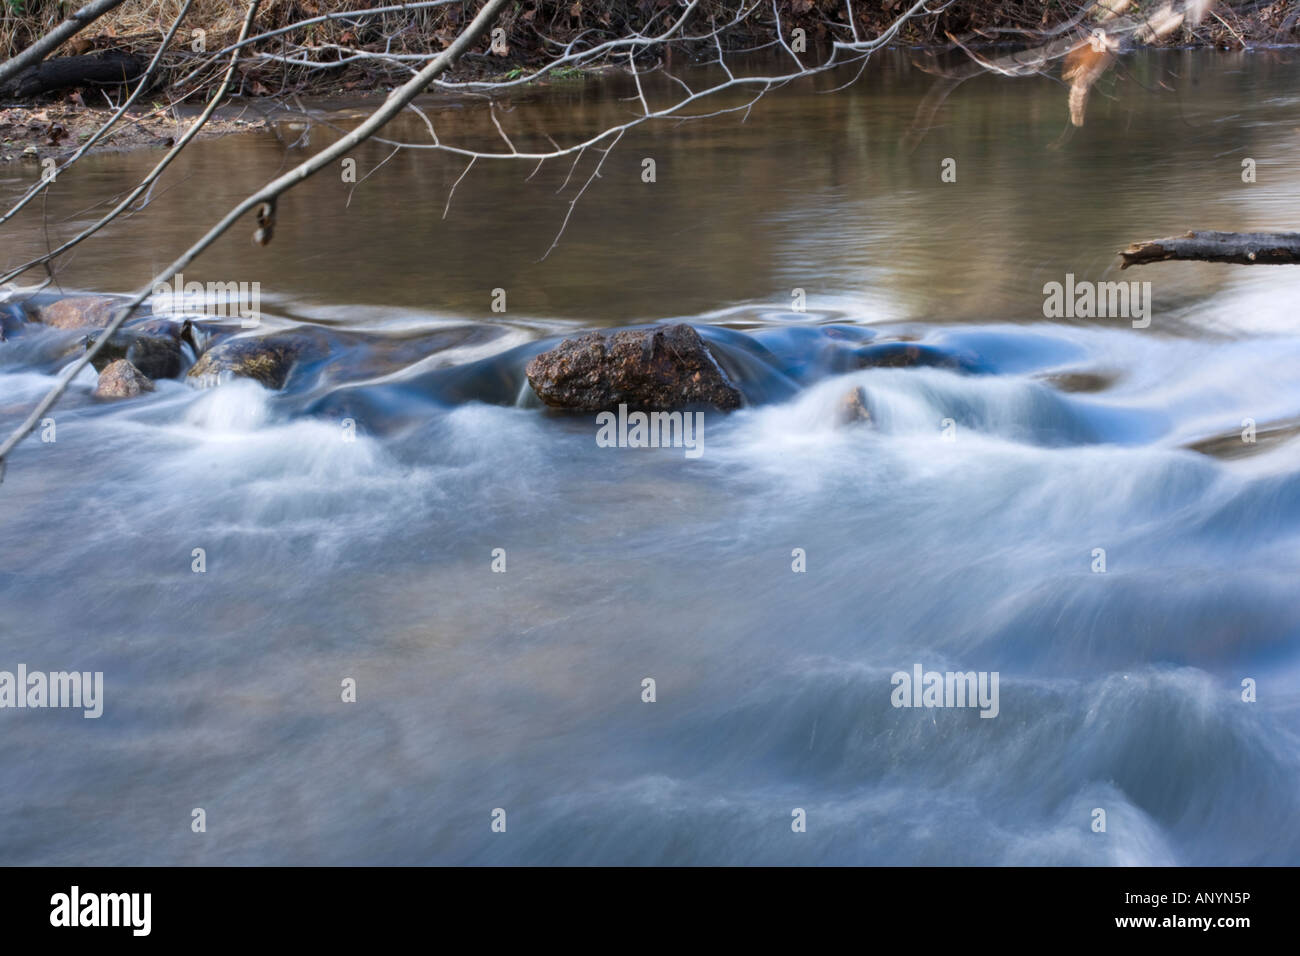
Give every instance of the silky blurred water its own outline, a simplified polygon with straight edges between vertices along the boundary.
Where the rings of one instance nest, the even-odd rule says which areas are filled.
[[[428,152],[401,153],[356,186],[323,174],[282,199],[274,243],[261,250],[238,230],[186,273],[187,280],[260,281],[270,326],[364,333],[393,348],[381,368],[363,367],[364,343],[272,393],[245,381],[201,391],[167,380],[143,400],[101,406],[86,375],[56,410],[57,442],[30,440],[13,456],[0,492],[0,669],[104,671],[104,717],[87,721],[78,711],[0,710],[0,861],[11,864],[473,863],[1292,864],[1300,862],[1300,590],[1300,444],[1286,433],[1300,417],[1300,331],[1291,269],[1181,263],[1124,271],[1122,279],[1152,282],[1152,321],[1043,318],[1045,281],[1120,279],[1114,252],[1129,242],[1198,228],[1289,229],[1300,223],[1296,54],[1169,53],[1129,59],[1095,93],[1086,126],[1066,136],[1065,88],[1048,79],[979,78],[954,92],[911,151],[903,148],[931,79],[893,53],[840,93],[830,80],[775,91],[749,114],[634,132],[617,146],[548,257],[573,190],[555,193],[568,168],[478,163],[442,213],[462,165]],[[750,342],[782,356],[757,401],[731,416],[706,415],[704,450],[597,448],[593,418],[549,415],[528,401],[454,401],[457,370],[497,356],[513,384],[527,356],[580,329],[668,320],[697,324],[728,367],[743,368]],[[198,143],[148,207],[80,251],[58,280],[69,289],[128,291],[144,283],[217,214],[303,155],[269,134]],[[16,264],[96,217],[95,203],[128,187],[157,157],[129,154],[92,157],[0,242],[0,263]],[[521,93],[500,115],[521,140],[546,132],[562,140],[633,110],[617,80]],[[933,367],[809,373],[828,328],[918,341],[978,361],[979,375]],[[1000,672],[1000,713],[891,707],[891,673],[925,669]],[[0,424],[7,433],[55,379],[37,332],[0,342]],[[430,97],[433,122],[490,144],[485,109]],[[837,427],[836,407],[855,385],[869,397],[871,427]],[[0,191],[14,197],[36,172],[6,167]],[[356,153],[362,176],[390,152],[376,144]],[[1247,418],[1259,425],[1254,446],[1235,440]],[[342,415],[356,414],[357,440],[343,441]],[[942,159],[956,159],[957,182],[940,182]],[[357,703],[340,701],[343,679],[356,679]],[[507,312],[490,311],[494,288],[507,290]],[[807,833],[792,832],[792,809],[807,811]],[[642,159],[656,159],[656,182],[641,182]],[[191,832],[191,810],[202,807],[208,831]],[[1212,456],[1191,447],[1225,435]]]

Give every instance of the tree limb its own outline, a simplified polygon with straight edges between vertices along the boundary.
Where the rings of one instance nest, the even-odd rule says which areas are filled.
[[[116,110],[111,117],[96,130],[78,149],[74,154],[57,168],[54,176],[48,178],[43,176],[6,212],[0,215],[0,226],[24,208],[36,195],[45,190],[56,177],[70,167],[89,151],[128,110],[152,82],[164,54],[181,23],[187,15],[194,0],[185,1],[175,20],[164,36],[152,60],[130,95]]]
[[[0,482],[3,478],[6,456],[38,426],[42,417],[55,405],[72,381],[155,288],[182,270],[246,214],[261,206],[259,221],[267,219],[259,233],[267,232],[273,223],[275,198],[344,155],[370,137],[424,91],[431,81],[450,66],[488,27],[507,0],[488,0],[473,20],[448,47],[430,61],[416,76],[392,93],[376,111],[353,131],[243,200],[204,235],[126,303],[83,355],[65,369],[58,382],[33,410],[26,420],[0,445]],[[246,35],[258,2],[252,0],[241,39]]]
[[[1300,233],[1243,233],[1212,231],[1191,231],[1182,236],[1164,238],[1133,243],[1119,253],[1122,260],[1121,269],[1153,262],[1175,260],[1189,260],[1245,264],[1300,264]]]
[[[96,222],[56,248],[5,273],[0,279],[0,283],[12,281],[32,267],[50,262],[99,231],[130,207],[140,195],[144,194],[203,127],[218,107],[229,89],[240,55],[238,52],[232,55],[219,87],[204,109],[183,134],[139,184],[111,210]],[[250,0],[249,7],[240,35],[245,36],[250,30],[258,8],[262,0]],[[4,452],[0,451],[0,460]]]

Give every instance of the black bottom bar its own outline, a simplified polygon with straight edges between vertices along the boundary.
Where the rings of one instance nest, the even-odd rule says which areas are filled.
[[[1094,938],[1187,941],[1193,937],[1231,944],[1261,930],[1281,932],[1296,873],[1288,869],[739,869],[609,870],[459,869],[130,869],[10,869],[3,871],[6,930],[29,934],[101,939],[223,942],[290,934],[299,943],[369,941],[432,927],[477,927],[489,938],[565,924],[570,938],[594,933],[613,918],[633,933],[659,933],[683,920],[738,936],[767,934],[775,921],[811,935],[850,923],[855,938],[886,938],[901,934],[924,940],[968,942]]]

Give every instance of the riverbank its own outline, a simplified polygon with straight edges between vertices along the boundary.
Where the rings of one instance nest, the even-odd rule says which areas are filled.
[[[48,157],[60,162],[78,150],[111,118],[115,110],[89,107],[68,101],[44,104],[38,107],[12,107],[0,109],[0,164],[23,163],[39,164]],[[111,152],[150,148],[170,148],[191,124],[192,118],[171,109],[143,108],[129,112],[90,148],[89,152]],[[199,133],[200,139],[268,129],[268,121],[261,115],[244,106],[221,111],[209,119]]]
[[[371,101],[408,76],[411,61],[447,47],[473,13],[473,4],[417,6],[357,19],[344,15],[374,10],[373,0],[345,0],[307,5],[270,0],[259,7],[254,37],[237,68],[231,90],[236,106],[217,112],[200,133],[203,138],[268,128],[267,113],[305,97],[350,103]],[[666,6],[614,2],[564,3],[537,0],[516,5],[497,20],[504,37],[485,37],[445,75],[451,81],[510,81],[524,79],[553,60],[561,46],[583,39],[588,46],[616,37],[663,32],[669,11]],[[224,48],[236,42],[243,17],[240,7],[215,0],[194,0],[172,46],[159,58],[154,79],[140,105],[91,148],[95,152],[170,146],[224,74]],[[1090,27],[1098,5],[973,2],[947,4],[942,12],[904,20],[889,45],[940,53],[959,41],[968,48],[1025,48]],[[717,43],[685,40],[660,47],[663,64],[672,68],[713,58],[720,49],[737,54],[771,48],[803,31],[811,56],[834,39],[836,28],[848,26],[848,7],[837,0],[784,0],[774,8],[756,8],[739,17],[718,0],[701,0],[689,22],[730,24],[720,30]],[[113,114],[107,95],[93,87],[58,89],[22,98],[12,86],[0,109],[0,164],[65,159],[92,137]],[[1280,0],[1267,6],[1218,2],[1199,19],[1150,39],[1149,45],[1233,49],[1294,44],[1300,24],[1300,0]],[[180,0],[163,0],[145,12],[129,1],[53,52],[52,57],[123,56],[142,65],[152,59],[183,6]],[[59,18],[35,4],[23,12],[11,12],[0,24],[0,57],[9,57],[51,29]],[[904,16],[908,5],[895,1],[852,8],[858,37],[880,36]],[[537,83],[570,82],[610,68],[606,62],[564,64],[548,71]],[[1108,0],[1146,16],[1157,15],[1122,0]],[[688,25],[682,35],[697,35]]]
[[[377,0],[300,3],[293,0],[264,0],[258,9],[253,36],[236,73],[233,93],[246,96],[329,95],[379,92],[408,76],[411,60],[445,49],[474,15],[476,4],[413,5],[376,16]],[[722,0],[699,0],[676,41],[657,50],[671,64],[715,56],[719,49],[734,52],[775,46],[801,29],[809,52],[825,47],[851,27],[861,39],[881,36],[897,25],[888,46],[941,48],[953,44],[1008,43],[1028,46],[1078,30],[1086,33],[1106,4],[1074,2],[1048,3],[953,0],[936,13],[905,18],[909,5],[901,0],[854,4],[836,0],[781,0],[774,6],[756,4],[742,16]],[[572,44],[592,45],[620,37],[660,35],[680,12],[665,0],[524,0],[500,14],[494,25],[499,37],[483,36],[446,75],[451,80],[513,79],[543,65]],[[220,80],[227,48],[236,42],[244,14],[243,5],[219,0],[193,0],[188,15],[158,65],[154,90],[185,99],[203,98]],[[1147,45],[1233,49],[1294,43],[1300,40],[1300,0],[1278,0],[1269,4],[1217,0],[1199,19],[1142,41]],[[153,57],[183,6],[182,0],[165,0],[146,5],[130,1],[105,15],[51,54],[53,58],[109,53],[145,62]],[[33,4],[0,20],[0,58],[9,58],[54,27],[62,17],[58,11]],[[1105,0],[1125,16],[1159,19],[1161,5]],[[718,27],[718,43],[707,33]]]

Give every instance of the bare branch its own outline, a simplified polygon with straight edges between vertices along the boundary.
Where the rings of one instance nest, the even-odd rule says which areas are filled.
[[[29,269],[48,262],[64,253],[100,230],[114,220],[152,186],[165,170],[204,126],[228,91],[240,55],[236,52],[232,57],[221,84],[203,111],[153,169],[123,200],[101,219],[55,249],[12,270],[0,277],[0,284],[10,281]],[[248,14],[244,23],[243,32],[248,30],[261,0],[251,0]]]
[[[273,223],[275,198],[330,164],[367,139],[401,111],[482,34],[507,0],[488,0],[476,16],[451,44],[405,85],[394,91],[376,111],[353,131],[243,200],[169,266],[132,297],[109,323],[85,352],[65,369],[58,382],[0,447],[0,482],[9,453],[39,425],[42,418],[57,403],[72,381],[122,325],[130,314],[148,298],[152,291],[187,266],[246,214],[261,207],[263,217]],[[251,0],[242,35],[246,35],[261,0]],[[236,61],[232,59],[227,81]]]
[[[160,45],[151,62],[127,100],[80,146],[76,152],[55,171],[55,176],[49,178],[41,177],[16,204],[0,217],[0,225],[8,221],[51,183],[61,173],[67,170],[91,149],[126,112],[152,82],[163,55],[195,0],[186,0]]]

